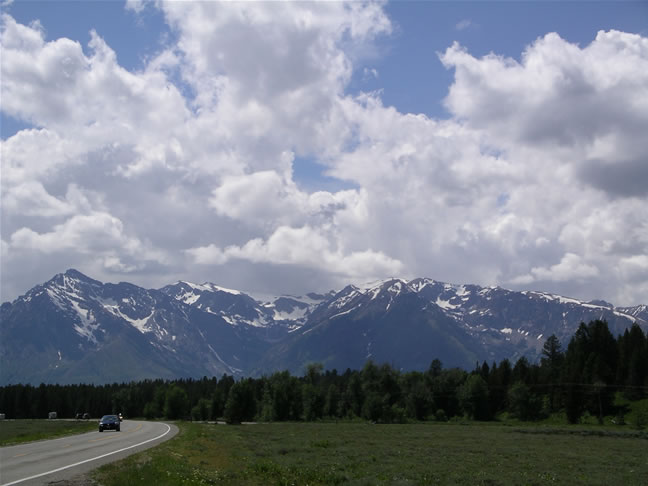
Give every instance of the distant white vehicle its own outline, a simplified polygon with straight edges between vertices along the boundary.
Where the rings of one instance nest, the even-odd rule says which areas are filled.
[[[48,415],[48,419],[56,419],[57,417],[57,412],[49,412]]]

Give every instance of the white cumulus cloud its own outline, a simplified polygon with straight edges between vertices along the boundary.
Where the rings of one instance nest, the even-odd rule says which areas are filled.
[[[648,253],[648,38],[618,31],[600,32],[582,47],[550,32],[534,41],[515,59],[494,53],[479,58],[457,43],[448,46],[438,60],[454,75],[444,102],[451,115],[446,119],[403,113],[383,103],[381,92],[349,94],[353,72],[381,78],[357,56],[380,37],[388,41],[393,27],[382,2],[127,2],[133,16],[158,8],[172,31],[167,43],[136,72],[123,68],[111,46],[94,31],[87,46],[66,38],[46,39],[46,25],[22,25],[5,13],[2,17],[2,113],[34,125],[2,141],[2,295],[15,296],[70,265],[103,280],[127,279],[145,286],[160,286],[176,279],[214,280],[226,286],[268,292],[326,290],[343,283],[395,276],[426,276],[451,282],[529,287],[622,304],[639,304],[648,292],[645,257]],[[333,185],[306,191],[296,175],[308,159]]]

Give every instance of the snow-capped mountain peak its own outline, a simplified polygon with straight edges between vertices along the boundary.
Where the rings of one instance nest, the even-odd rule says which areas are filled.
[[[206,282],[202,284],[195,284],[190,282],[184,281],[179,281],[178,283],[186,285],[198,291],[223,292],[235,295],[239,295],[243,294],[239,291],[219,286],[209,282]]]
[[[430,359],[439,358],[448,366],[473,366],[476,360],[515,360],[521,356],[536,360],[547,337],[554,333],[565,346],[581,322],[605,319],[613,335],[622,333],[634,323],[648,331],[648,305],[618,308],[604,301],[583,301],[540,291],[513,291],[498,287],[446,283],[425,278],[409,280],[388,279],[357,286],[349,285],[337,292],[299,296],[286,295],[262,301],[244,293],[209,283],[197,284],[181,281],[158,290],[142,288],[126,282],[104,284],[71,269],[37,286],[13,302],[3,304],[0,331],[0,383],[33,382],[113,381],[117,379],[234,374],[287,369],[301,373],[306,360],[322,362],[338,368],[361,367],[367,358],[400,363],[404,368],[419,369],[429,366]]]

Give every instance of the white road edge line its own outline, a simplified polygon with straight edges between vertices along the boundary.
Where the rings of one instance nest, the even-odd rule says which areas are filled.
[[[9,486],[37,478],[67,469],[96,460],[131,449],[162,438],[170,432],[171,428],[168,424],[164,424],[168,430],[159,436],[131,446],[127,447],[108,453],[72,464],[49,471],[18,480],[13,481],[9,483],[5,483],[0,486]]]

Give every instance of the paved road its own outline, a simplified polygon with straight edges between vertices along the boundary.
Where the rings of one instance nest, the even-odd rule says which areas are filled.
[[[40,485],[69,478],[86,472],[102,464],[123,458],[133,453],[149,448],[174,436],[178,430],[174,425],[156,422],[126,420],[121,423],[121,432],[109,431],[88,433],[56,439],[0,448],[0,486],[6,486],[17,484],[24,486]]]

